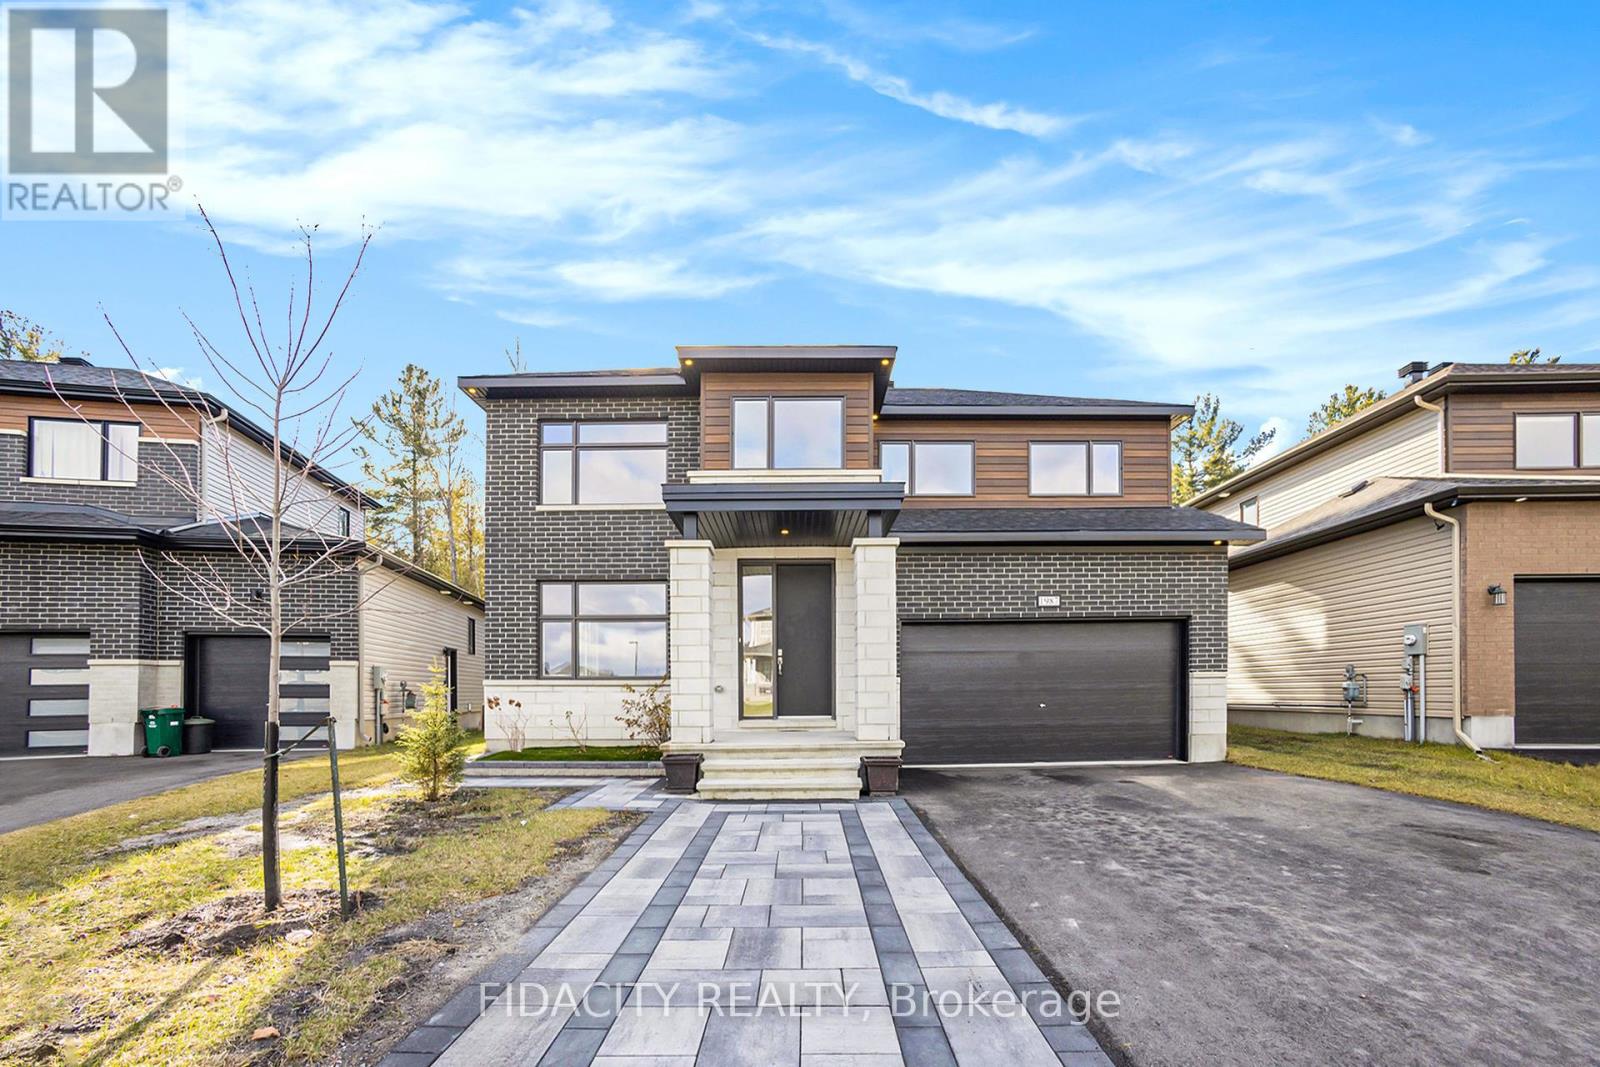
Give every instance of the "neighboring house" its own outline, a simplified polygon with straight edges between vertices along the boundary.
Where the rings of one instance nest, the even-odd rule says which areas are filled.
[[[271,502],[274,463],[293,475],[306,465],[291,449],[274,459],[269,435],[211,396],[145,375],[65,358],[59,365],[0,360],[0,657],[0,756],[53,754],[128,755],[143,750],[137,715],[141,708],[181,706],[217,720],[217,747],[260,747],[269,685],[280,685],[285,738],[315,737],[328,714],[337,716],[341,745],[372,740],[382,711],[391,721],[404,707],[400,684],[419,691],[433,661],[454,669],[456,698],[462,711],[474,713],[482,702],[482,601],[446,582],[364,545],[363,510],[368,498],[329,472],[314,467],[293,498],[289,544],[297,558],[310,560],[336,547],[349,562],[290,593],[284,617],[315,619],[286,638],[278,671],[269,670],[266,635],[229,622],[197,601],[191,579],[203,572],[243,606],[259,600],[259,584],[229,535],[258,529]],[[372,668],[385,672],[387,706],[381,703]]]
[[[1260,538],[1258,529],[1170,503],[1170,429],[1192,412],[1187,405],[891,386],[894,347],[679,347],[676,368],[463,377],[460,385],[487,413],[486,522],[490,616],[487,736],[492,749],[538,740],[624,741],[618,717],[626,690],[670,674],[672,753],[703,753],[702,796],[854,796],[863,757],[903,758],[910,765],[1221,759],[1225,751],[1226,544]]]
[[[1600,746],[1600,365],[1411,364],[1401,369],[1402,391],[1195,498],[1194,504],[1212,513],[1265,526],[1268,538],[1231,554],[1229,712],[1231,722],[1307,731],[1344,731],[1348,724],[1341,689],[1347,664],[1366,679],[1366,702],[1351,711],[1361,734],[1402,736],[1407,625],[1426,626],[1427,658],[1412,676],[1430,740],[1467,741],[1481,747]]]

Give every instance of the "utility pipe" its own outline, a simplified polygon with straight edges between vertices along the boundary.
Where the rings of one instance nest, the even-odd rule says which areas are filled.
[[[1424,504],[1423,512],[1437,523],[1448,524],[1452,529],[1452,601],[1454,618],[1452,708],[1454,734],[1460,742],[1470,747],[1478,757],[1488,760],[1481,748],[1463,729],[1462,706],[1464,673],[1462,601],[1461,546],[1462,530],[1459,519],[1438,512],[1431,501]]]

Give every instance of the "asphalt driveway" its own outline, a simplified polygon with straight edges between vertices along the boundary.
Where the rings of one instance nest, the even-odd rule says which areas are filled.
[[[1191,767],[904,772],[902,793],[1035,952],[1074,989],[1117,992],[1123,1006],[1099,1033],[1112,1056],[1139,1065],[1217,1063],[1543,1064],[1593,1062],[1600,1053],[1600,921],[1600,835],[1442,803],[1227,765]]]
[[[138,757],[26,758],[0,760],[0,833],[88,811],[200,781],[220,774],[260,768],[260,752],[231,751],[163,759]]]

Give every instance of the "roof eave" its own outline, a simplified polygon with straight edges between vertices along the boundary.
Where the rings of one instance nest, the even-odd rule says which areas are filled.
[[[1034,543],[1122,544],[1137,543],[1201,544],[1248,543],[1264,540],[1264,530],[1248,534],[1235,531],[1076,531],[900,531],[895,535],[905,544],[922,543],[976,544],[995,543],[1017,544]]]
[[[1182,419],[1193,415],[1193,406],[1179,405],[1101,405],[1069,406],[1047,405],[884,405],[879,412],[882,418],[974,418],[1079,420],[1113,418],[1141,418]]]

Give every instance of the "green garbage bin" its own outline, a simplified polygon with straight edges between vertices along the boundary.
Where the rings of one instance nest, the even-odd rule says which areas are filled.
[[[147,756],[165,757],[180,755],[182,750],[181,740],[183,727],[184,711],[180,708],[164,708],[160,709],[147,709],[141,712],[145,735],[145,752]]]

